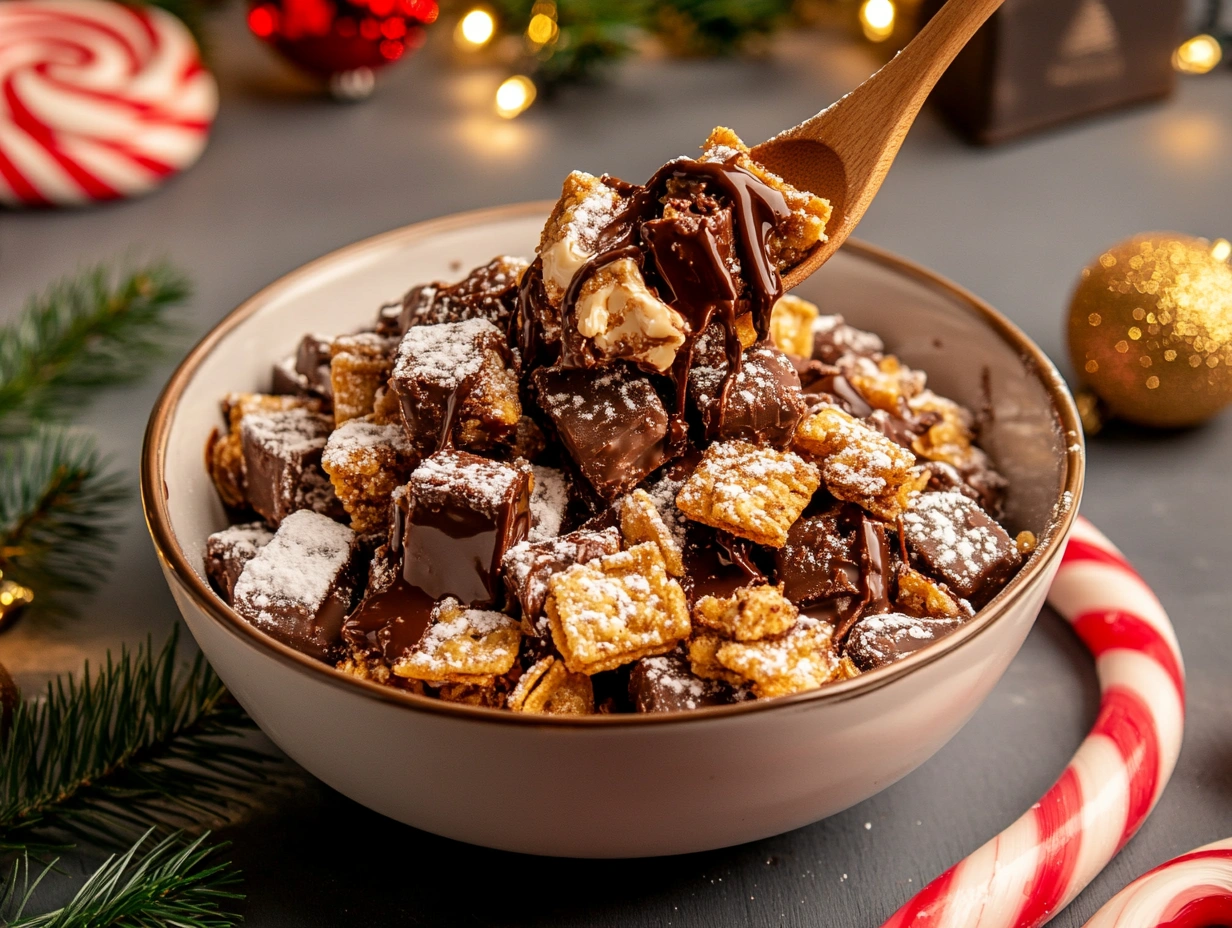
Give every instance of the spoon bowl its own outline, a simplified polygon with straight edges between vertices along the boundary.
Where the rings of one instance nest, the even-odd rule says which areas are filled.
[[[827,239],[782,277],[785,291],[797,286],[830,258],[856,227],[881,185],[923,103],[941,75],[982,24],[1001,4],[1003,0],[949,0],[897,56],[846,96],[814,116],[751,149],[751,157],[796,187],[829,199],[833,211],[826,230]]]

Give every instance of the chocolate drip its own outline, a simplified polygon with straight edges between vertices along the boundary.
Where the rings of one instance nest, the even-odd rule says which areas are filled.
[[[662,291],[670,291],[672,305],[685,319],[690,329],[671,372],[676,394],[671,417],[669,443],[675,450],[683,446],[685,396],[694,343],[718,311],[726,336],[728,376],[719,400],[724,408],[731,379],[741,370],[742,348],[736,330],[737,306],[749,304],[759,340],[768,338],[771,309],[782,293],[781,279],[769,253],[768,237],[777,225],[791,215],[782,194],[730,160],[722,162],[704,162],[683,158],[665,164],[644,186],[638,187],[605,177],[604,182],[627,197],[627,203],[597,237],[593,255],[573,276],[562,301],[561,367],[592,367],[599,361],[590,345],[577,333],[576,304],[584,283],[603,266],[624,258],[635,258],[644,271],[643,244],[654,256],[654,276]],[[669,180],[709,182],[730,200],[730,211],[656,219]],[[539,310],[547,303],[543,290],[541,261],[536,261],[524,277],[518,299],[522,318],[518,345],[528,366],[541,359]],[[745,277],[744,286],[733,273],[733,250]]]
[[[343,628],[343,637],[347,644],[358,649],[379,653],[390,663],[404,655],[418,643],[429,624],[435,601],[421,590],[406,582],[398,572],[389,586],[369,592],[347,619]]]

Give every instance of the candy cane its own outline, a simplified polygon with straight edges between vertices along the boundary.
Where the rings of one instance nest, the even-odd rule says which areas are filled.
[[[135,7],[107,0],[5,0],[0,3],[0,204],[38,206],[107,200],[143,193],[198,160],[217,108],[217,88],[211,75],[203,68],[195,42],[185,26],[171,14],[152,6]]]
[[[1207,928],[1211,926],[1232,924],[1232,839],[1225,839],[1202,847],[1173,859],[1140,877],[1115,896],[1087,922],[1085,928]]]
[[[1184,712],[1184,672],[1173,629],[1159,601],[1119,552],[1091,523],[1079,518],[1048,596],[1051,604],[1069,622],[1095,658],[1102,699],[1097,722],[1061,776],[1040,801],[1002,833],[928,885],[885,923],[885,928],[1038,928],[1064,908],[1134,835],[1156,803],[1173,770],[1180,749]]]

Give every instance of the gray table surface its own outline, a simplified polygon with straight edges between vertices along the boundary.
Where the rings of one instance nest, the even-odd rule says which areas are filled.
[[[208,149],[197,167],[147,199],[89,210],[0,214],[0,318],[13,315],[28,293],[81,263],[124,253],[165,254],[190,270],[199,285],[185,324],[195,338],[253,291],[311,258],[371,234],[452,211],[556,195],[565,172],[576,167],[640,180],[670,155],[692,151],[714,124],[728,124],[752,141],[794,122],[857,85],[878,63],[870,51],[838,36],[790,35],[764,60],[752,62],[637,62],[600,89],[572,93],[506,123],[489,111],[497,72],[453,67],[443,29],[420,55],[391,71],[370,103],[344,107],[319,99],[244,33],[238,10],[213,23],[222,108]],[[1046,613],[985,705],[955,739],[915,774],[845,813],[783,836],[723,851],[657,861],[548,861],[471,848],[379,818],[312,780],[225,831],[246,874],[246,922],[256,927],[358,924],[755,925],[876,926],[924,883],[1011,822],[1049,786],[1091,725],[1099,701],[1091,661],[1060,620]],[[1174,99],[990,151],[966,148],[925,112],[858,233],[948,275],[1003,310],[1059,362],[1065,358],[1061,324],[1068,294],[1082,263],[1119,238],[1150,228],[1172,228],[1209,236],[1232,234],[1232,71],[1183,81]],[[1232,415],[1198,430],[1160,435],[1115,428],[1092,440],[1084,512],[1124,549],[1171,612],[1188,665],[1189,723],[1177,772],[1142,832],[1054,923],[1079,926],[1116,890],[1148,868],[1191,847],[1232,834],[1232,715],[1229,698],[1228,580]],[[177,618],[134,501],[112,577],[80,622],[53,627],[28,622],[0,639],[0,658],[28,685],[124,642],[162,635]],[[170,364],[140,386],[104,395],[80,416],[135,481],[145,419]]]

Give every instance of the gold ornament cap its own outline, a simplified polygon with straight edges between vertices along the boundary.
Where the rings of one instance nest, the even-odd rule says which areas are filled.
[[[1142,233],[1109,248],[1083,270],[1069,307],[1068,338],[1071,360],[1083,383],[1102,400],[1110,414],[1137,424],[1158,427],[1184,427],[1204,422],[1232,401],[1232,270],[1227,261],[1230,248],[1225,240],[1211,241],[1175,232]]]

